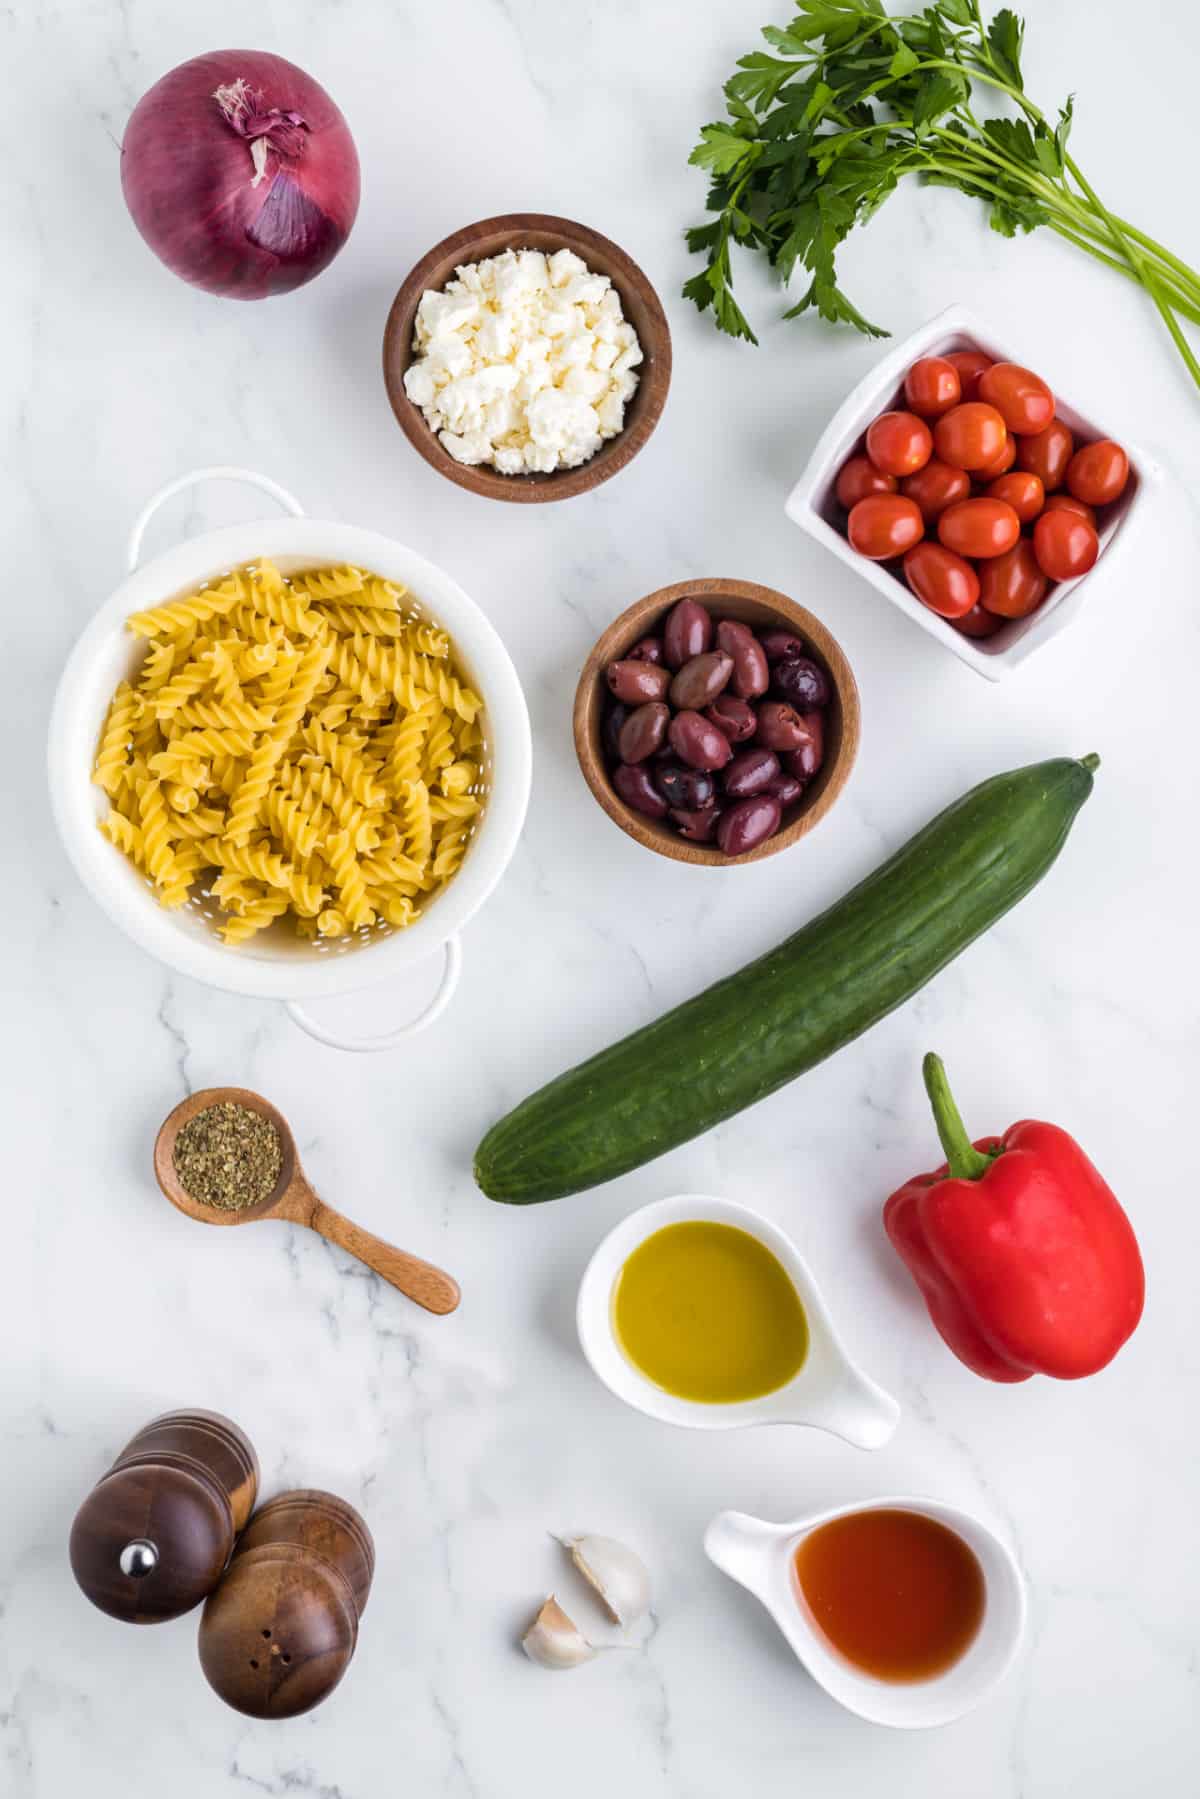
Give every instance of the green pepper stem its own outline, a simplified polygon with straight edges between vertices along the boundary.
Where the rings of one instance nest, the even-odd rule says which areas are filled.
[[[924,1082],[931,1103],[940,1140],[951,1177],[973,1181],[980,1179],[992,1165],[993,1158],[974,1149],[951,1091],[943,1062],[939,1056],[931,1052],[925,1055],[922,1067]]]
[[[1098,754],[1094,753],[1090,753],[1080,759],[1081,765],[1089,771],[1094,773],[1099,766],[1101,760]]]

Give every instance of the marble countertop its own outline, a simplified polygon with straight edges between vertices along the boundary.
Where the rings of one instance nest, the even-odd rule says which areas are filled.
[[[1139,551],[1072,627],[1002,686],[989,688],[785,520],[781,502],[831,411],[881,350],[812,320],[789,326],[757,269],[740,272],[762,348],[724,341],[677,296],[704,188],[686,153],[768,6],[729,0],[462,0],[455,8],[269,0],[250,18],[234,0],[51,0],[0,10],[5,69],[3,359],[6,910],[2,1098],[7,1171],[0,1330],[0,1795],[17,1799],[313,1795],[315,1799],[578,1799],[819,1795],[824,1799],[1105,1799],[1189,1790],[1200,1770],[1196,1285],[1200,1223],[1189,1147],[1198,1068],[1195,973],[1198,402],[1145,297],[1048,235],[1002,243],[970,201],[944,191],[903,191],[845,252],[845,283],[864,310],[903,334],[958,298],[1170,474],[1146,501]],[[49,819],[41,751],[52,687],[72,640],[117,582],[130,519],[161,482],[207,463],[248,463],[293,488],[311,511],[400,537],[449,570],[486,609],[514,656],[534,718],[535,778],[529,824],[506,880],[466,933],[464,981],[451,1011],[412,1049],[358,1059],[316,1046],[276,1006],[175,979],[108,925],[70,870]],[[522,1212],[489,1204],[472,1185],[469,1152],[487,1124],[534,1085],[764,948],[824,906],[974,780],[1047,754],[1101,752],[1096,792],[1045,884],[908,1006],[791,1089],[639,1173],[580,1198]],[[399,280],[432,242],[469,220],[516,208],[576,215],[622,242],[658,284],[675,332],[675,384],[658,434],[618,480],[561,508],[490,505],[437,478],[394,427],[378,372],[382,322]],[[616,611],[661,584],[707,573],[777,585],[819,613],[841,639],[862,685],[865,730],[855,778],[820,831],[782,858],[722,873],[648,857],[589,799],[571,751],[570,704],[580,660]],[[379,1568],[354,1668],[325,1707],[286,1726],[252,1723],[223,1708],[200,1678],[193,1617],[155,1630],[122,1629],[82,1602],[64,1553],[73,1510],[119,1447],[154,1412],[181,1404],[229,1412],[258,1445],[265,1489],[323,1484],[360,1505],[376,1538]],[[827,1291],[853,1351],[904,1408],[893,1442],[871,1455],[809,1431],[692,1436],[635,1416],[596,1384],[573,1337],[574,1288],[599,1236],[637,1204],[692,1189],[758,1205],[791,1232]],[[944,1350],[880,1232],[881,1199],[933,1153],[918,1064],[930,1046],[944,1054],[976,1130],[1049,1115],[1080,1137],[1132,1213],[1148,1262],[1149,1307],[1138,1335],[1105,1374],[1083,1384],[984,1385]],[[801,1674],[765,1613],[703,1560],[703,1525],[725,1505],[780,1518],[854,1498],[909,1490],[978,1508],[1011,1540],[1030,1583],[1033,1626],[1018,1668],[971,1718],[934,1733],[890,1733],[844,1714]],[[175,282],[144,250],[120,201],[116,143],[138,94],[185,56],[247,38],[309,67],[348,113],[365,169],[363,208],[348,248],[313,286],[265,306],[213,301]],[[316,1187],[364,1225],[453,1269],[465,1294],[456,1317],[429,1319],[323,1242],[287,1227],[204,1233],[163,1204],[149,1154],[158,1121],[186,1091],[220,1082],[260,1088],[291,1118]],[[1049,105],[1077,90],[1076,152],[1097,183],[1143,226],[1198,261],[1191,188],[1200,43],[1183,0],[1162,3],[1152,141],[1126,142],[1129,11],[1114,0],[1029,0],[1028,87]],[[532,1668],[513,1645],[546,1591],[594,1623],[547,1533],[598,1529],[636,1543],[655,1573],[657,1626],[642,1647],[557,1680]],[[161,514],[150,546],[255,512],[255,498],[223,487]],[[326,1014],[382,1026],[424,986],[326,1003]]]

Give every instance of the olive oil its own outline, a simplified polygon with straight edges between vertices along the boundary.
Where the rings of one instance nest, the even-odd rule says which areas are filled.
[[[976,1636],[985,1608],[985,1577],[976,1555],[957,1533],[931,1517],[900,1509],[880,1508],[844,1515],[814,1529],[803,1539],[793,1557],[796,1577],[807,1611],[833,1648],[856,1668],[885,1682],[908,1683],[932,1679],[957,1662]]]
[[[655,1385],[676,1397],[707,1404],[731,1404],[758,1398],[785,1385],[804,1364],[809,1341],[806,1315],[791,1278],[777,1258],[759,1239],[736,1227],[708,1221],[689,1221],[666,1226],[649,1237],[629,1256],[618,1274],[611,1299],[614,1336],[628,1360]]]

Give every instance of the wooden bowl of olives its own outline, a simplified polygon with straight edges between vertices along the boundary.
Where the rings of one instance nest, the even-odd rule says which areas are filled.
[[[584,778],[607,815],[640,844],[674,860],[712,868],[762,859],[800,840],[829,812],[850,775],[860,738],[857,682],[839,645],[821,621],[783,594],[755,583],[707,577],[662,588],[629,607],[598,640],[582,670],[574,707],[574,742]]]

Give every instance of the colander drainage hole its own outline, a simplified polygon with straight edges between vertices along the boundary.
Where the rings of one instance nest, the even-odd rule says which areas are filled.
[[[264,1628],[261,1633],[263,1638],[268,1641],[271,1637],[271,1630],[268,1628]]]
[[[251,1658],[249,1666],[254,1670],[258,1670],[259,1664],[256,1659]]]

